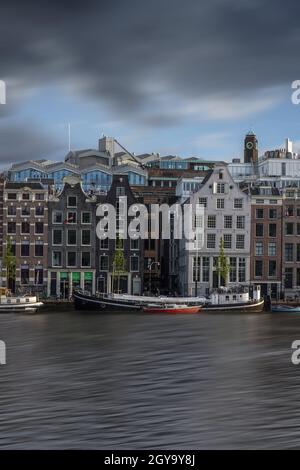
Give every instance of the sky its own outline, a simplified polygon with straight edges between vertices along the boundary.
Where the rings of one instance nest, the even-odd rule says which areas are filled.
[[[206,159],[229,161],[243,156],[243,138],[251,128],[258,136],[260,155],[266,150],[282,147],[287,136],[295,141],[294,150],[300,149],[300,105],[294,105],[291,100],[291,82],[300,79],[300,2],[293,0],[204,0],[157,0],[53,1],[45,2],[2,0],[0,4],[0,79],[6,82],[6,104],[0,104],[0,166],[29,159],[45,159],[63,160],[68,150],[68,122],[71,126],[71,149],[97,148],[98,140],[103,134],[113,136],[133,153],[158,152],[163,155],[197,156]]]

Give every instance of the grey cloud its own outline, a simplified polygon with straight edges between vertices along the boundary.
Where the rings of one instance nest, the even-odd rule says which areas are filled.
[[[20,2],[3,0],[0,4],[0,77],[14,84],[10,90],[14,99],[4,112],[0,109],[0,122],[14,113],[22,94],[45,85],[59,83],[72,93],[88,98],[102,106],[104,102],[111,107],[115,115],[135,122],[137,126],[173,126],[187,119],[184,102],[201,101],[215,96],[240,97],[258,91],[288,85],[300,76],[298,53],[300,46],[299,22],[300,3],[295,0],[248,0],[190,0],[184,4],[181,0],[123,0],[83,1]],[[27,159],[29,154],[37,158],[61,147],[57,144],[33,128],[24,133],[9,130],[8,126],[0,130],[0,145],[2,158]],[[172,106],[177,96],[182,106]],[[8,135],[12,139],[9,146]]]
[[[0,145],[1,149],[0,156],[0,165],[2,168],[12,163],[27,160],[41,159],[42,158],[48,159],[57,152],[64,154],[66,150],[64,146],[58,142],[51,139],[51,136],[45,134],[37,129],[35,130],[31,127],[27,125],[12,125],[7,124],[0,126]]]

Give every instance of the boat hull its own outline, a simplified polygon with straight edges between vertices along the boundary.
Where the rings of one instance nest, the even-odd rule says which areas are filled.
[[[300,306],[296,306],[280,305],[275,305],[271,306],[271,312],[274,313],[300,313]]]
[[[211,305],[211,304],[202,306],[202,310],[205,312],[225,312],[230,311],[235,312],[260,312],[263,310],[264,306],[264,300],[262,299],[263,300],[244,303],[225,304],[221,304]]]
[[[141,310],[140,306],[125,302],[114,301],[113,299],[99,298],[94,296],[90,296],[76,292],[73,295],[74,305],[77,310],[84,310],[101,311],[106,309],[108,310]]]
[[[35,313],[39,308],[43,306],[42,302],[31,303],[21,304],[7,304],[1,305],[0,303],[0,314],[13,313]]]
[[[185,307],[179,308],[165,307],[144,307],[143,310],[145,313],[149,313],[153,314],[157,313],[176,314],[195,314],[200,312],[201,308],[200,306],[189,306]]]

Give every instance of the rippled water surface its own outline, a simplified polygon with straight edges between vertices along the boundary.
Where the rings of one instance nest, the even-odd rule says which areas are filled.
[[[294,339],[300,339],[300,314],[202,314],[191,316],[144,315],[136,313],[108,314],[79,313],[75,312],[59,313],[52,312],[33,315],[0,315],[0,339],[5,341],[7,346],[7,364],[0,366],[0,447],[19,449],[101,448],[105,449],[180,448],[202,449],[228,448],[300,448],[300,367],[291,364],[291,344]]]

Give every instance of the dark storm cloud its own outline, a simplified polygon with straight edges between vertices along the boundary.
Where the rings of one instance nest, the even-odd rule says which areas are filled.
[[[114,111],[149,126],[162,125],[172,125],[180,119],[180,109],[176,117],[165,96],[178,97],[180,101],[207,98],[218,95],[237,96],[265,88],[286,85],[300,76],[299,52],[300,48],[300,3],[295,0],[249,0],[212,0],[208,1],[190,0],[184,3],[180,0],[115,0],[78,2],[56,1],[42,2],[5,0],[0,3],[0,77],[12,81],[19,92],[56,82],[70,88],[71,92],[91,98],[96,102],[109,104]]]
[[[83,90],[96,98],[105,99],[128,112],[133,112],[140,106],[151,105],[152,91],[148,84],[163,83],[164,91],[169,90],[184,96],[201,96],[218,92],[241,91],[285,83],[299,77],[299,65],[298,52],[300,48],[299,16],[300,10],[299,2],[290,0],[284,2],[277,0],[244,1],[234,0],[189,1],[184,4],[178,0],[124,1],[109,0],[90,2],[5,2],[1,2],[0,54],[2,76],[16,76],[22,80],[28,80],[32,87],[44,81],[77,79]]]
[[[6,165],[16,162],[39,159],[43,158],[47,159],[56,152],[61,152],[66,151],[64,147],[51,139],[51,136],[44,134],[38,130],[35,130],[29,126],[17,125],[2,125],[0,128],[0,168],[2,169]]]

